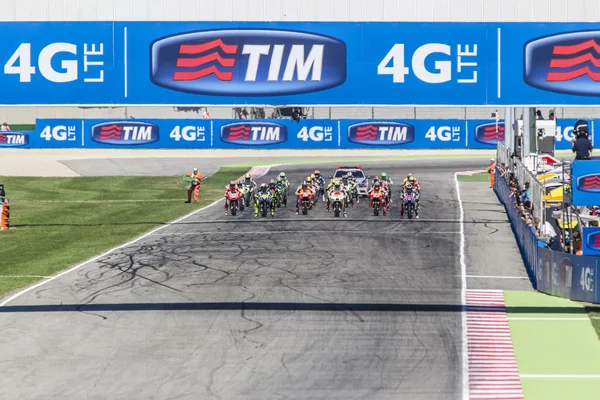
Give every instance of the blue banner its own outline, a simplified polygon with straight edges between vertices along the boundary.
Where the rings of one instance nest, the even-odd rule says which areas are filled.
[[[413,149],[496,149],[498,139],[504,140],[504,121],[482,120],[328,120],[302,120],[298,123],[288,119],[258,120],[153,119],[37,119],[35,132],[9,132],[0,137],[0,147],[55,148],[117,148],[121,147],[174,149],[181,148],[245,148],[252,147],[302,149],[402,148]],[[571,149],[573,120],[559,120],[557,126],[556,149]]]
[[[186,105],[209,104],[281,104],[304,105],[314,104],[435,105],[594,105],[600,92],[594,56],[600,34],[600,23],[500,23],[320,22],[163,22],[1,22],[3,39],[0,43],[0,85],[9,96],[2,96],[0,104],[122,104],[155,104]]]
[[[571,165],[571,170],[572,204],[575,206],[595,206],[600,205],[600,160],[574,160]]]
[[[583,236],[582,251],[583,255],[587,255],[600,256],[600,227],[583,227]]]

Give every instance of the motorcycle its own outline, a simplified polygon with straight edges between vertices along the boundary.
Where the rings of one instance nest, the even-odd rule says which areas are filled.
[[[229,208],[231,212],[231,215],[235,216],[237,213],[237,211],[240,207],[240,200],[242,199],[242,195],[241,191],[238,190],[234,192],[228,192],[227,197],[229,201]]]
[[[253,192],[251,186],[247,184],[242,184],[240,188],[241,193],[242,191],[242,196],[244,200],[243,203],[246,207],[249,207],[253,197],[252,196]]]
[[[259,205],[258,206],[260,213],[262,217],[266,217],[269,209],[271,205],[270,200],[271,202],[271,197],[269,193],[267,192],[260,192],[258,195],[258,201]],[[274,215],[273,209],[272,211],[272,215]]]
[[[374,216],[378,216],[380,212],[381,211],[382,211],[384,216],[386,215],[386,211],[383,207],[383,193],[372,193],[371,196],[372,207],[373,207]]]
[[[313,198],[312,193],[308,192],[302,192],[300,195],[300,208],[302,209],[302,213],[303,215],[307,215],[309,209],[312,209],[313,201],[312,196]]]
[[[279,203],[278,207],[282,205],[285,207],[287,207],[287,190],[285,186],[283,185],[278,187],[278,195]]]
[[[416,210],[417,205],[416,204],[416,197],[417,197],[416,193],[412,190],[408,190],[404,195],[404,199],[403,200],[404,204],[404,208],[408,218],[411,219]]]
[[[313,205],[317,205],[316,204],[318,201],[319,197],[321,197],[321,193],[323,189],[319,183],[315,181],[313,184],[313,188],[315,195],[313,199]]]
[[[330,195],[331,208],[332,206],[334,213],[334,217],[339,217],[341,212],[343,212],[345,217],[345,209],[344,205],[345,199],[345,194],[342,192],[332,192]]]

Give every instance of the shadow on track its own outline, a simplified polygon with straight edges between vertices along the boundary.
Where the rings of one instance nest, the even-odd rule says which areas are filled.
[[[98,312],[105,311],[109,312],[130,311],[204,311],[227,310],[237,311],[250,310],[285,311],[327,311],[380,312],[430,312],[437,313],[441,312],[456,313],[467,311],[472,312],[494,312],[524,314],[586,314],[585,309],[578,307],[559,307],[515,306],[505,307],[483,306],[466,306],[458,304],[400,304],[378,303],[321,303],[259,302],[209,302],[205,303],[191,302],[175,302],[173,303],[155,303],[87,304],[35,305],[20,305],[0,307],[0,313],[71,312]]]

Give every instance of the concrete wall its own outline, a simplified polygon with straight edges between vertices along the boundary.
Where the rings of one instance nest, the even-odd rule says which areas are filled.
[[[600,21],[600,2],[596,0],[0,0],[0,21],[21,21],[138,20],[198,21],[203,20],[230,21],[453,21],[463,22],[504,21],[535,22]]]
[[[555,22],[600,21],[600,0],[594,0],[0,0],[0,21],[129,21],[133,20],[198,21],[206,20],[227,21],[448,21],[480,22],[484,21]],[[34,123],[35,119],[43,117],[66,118],[102,117],[113,118],[125,116],[171,118],[187,118],[196,114],[179,111],[171,107],[158,107],[148,108],[136,107],[95,109],[91,108],[45,107],[0,107],[0,119],[15,123]],[[309,114],[317,118],[488,118],[494,108],[382,108],[354,108],[342,107],[326,108],[311,109]],[[600,117],[600,108],[559,109],[557,117]],[[210,108],[212,118],[231,118],[233,114],[232,108]]]

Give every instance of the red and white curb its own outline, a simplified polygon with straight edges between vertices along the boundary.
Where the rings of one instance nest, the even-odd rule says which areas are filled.
[[[466,326],[468,364],[469,400],[498,399],[524,399],[522,388],[513,348],[503,291],[489,290],[466,290],[466,302],[467,308],[466,317],[467,321]]]

